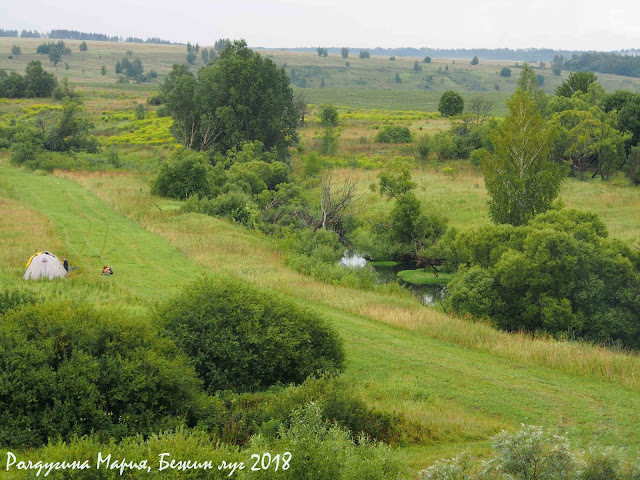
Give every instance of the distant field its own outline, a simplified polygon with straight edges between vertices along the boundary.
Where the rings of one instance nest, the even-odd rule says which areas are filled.
[[[431,64],[421,63],[421,58],[397,57],[393,62],[387,57],[372,56],[368,61],[358,57],[359,51],[352,51],[347,61],[335,53],[324,59],[313,53],[260,50],[261,55],[269,57],[278,65],[284,67],[296,92],[301,92],[310,104],[326,103],[355,108],[404,109],[427,111],[436,111],[441,92],[451,89],[462,93],[465,100],[477,95],[489,97],[495,104],[495,114],[503,116],[506,111],[504,100],[515,90],[520,68],[512,61],[486,61],[481,58],[479,65],[471,66],[470,61],[434,58]],[[184,64],[186,60],[186,46],[87,41],[88,51],[79,52],[81,41],[69,40],[63,41],[73,51],[53,67],[47,56],[36,54],[37,45],[52,40],[12,38],[0,38],[0,69],[23,72],[28,62],[35,59],[40,60],[45,68],[61,78],[66,76],[81,89],[119,91],[146,96],[156,89],[175,63]],[[160,76],[149,84],[118,84],[114,65],[127,55],[127,50],[132,52],[131,58],[139,57],[146,71],[155,70]],[[599,81],[609,92],[620,88],[640,92],[640,79],[610,75],[598,74]],[[543,89],[551,94],[568,74],[564,71],[561,77],[553,75],[548,64],[542,69],[538,63],[533,63],[537,73],[544,77]],[[12,45],[20,45],[23,54],[10,58]],[[505,65],[512,69],[511,77],[502,77],[499,72]],[[196,71],[204,65],[199,56],[191,70]],[[417,59],[422,70],[414,71],[414,64]],[[103,64],[107,70],[106,76],[101,74]]]

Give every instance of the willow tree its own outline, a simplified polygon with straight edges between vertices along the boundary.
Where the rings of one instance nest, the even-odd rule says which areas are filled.
[[[565,166],[549,161],[550,134],[536,105],[532,92],[518,88],[508,103],[510,113],[491,138],[495,152],[493,156],[488,156],[483,162],[485,185],[490,196],[489,207],[490,214],[494,222],[521,225],[527,222],[532,217],[549,209],[557,196],[565,174]]]

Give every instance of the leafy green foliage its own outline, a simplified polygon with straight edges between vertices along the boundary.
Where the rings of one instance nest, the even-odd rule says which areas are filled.
[[[493,437],[494,454],[482,463],[475,461],[469,453],[465,452],[454,458],[440,460],[427,469],[419,472],[419,480],[468,480],[472,479],[485,480],[500,478],[538,480],[607,480],[636,479],[639,472],[638,465],[623,462],[612,449],[598,450],[593,448],[585,455],[576,454],[570,450],[567,437],[563,435],[553,435],[539,426],[524,425],[515,433],[504,431]],[[579,457],[585,458],[582,462]]]
[[[295,412],[288,428],[282,430],[278,438],[253,437],[250,447],[251,451],[290,451],[292,460],[288,469],[277,472],[277,478],[285,480],[324,480],[328,478],[350,480],[370,479],[385,480],[398,480],[403,477],[403,469],[397,457],[389,447],[381,443],[375,443],[362,436],[353,439],[348,432],[324,420],[320,405],[313,403],[309,403]],[[249,472],[243,478],[267,479],[272,478],[267,470],[256,472]]]
[[[400,159],[396,159],[388,163],[378,176],[379,180],[379,191],[382,196],[386,196],[390,198],[397,198],[413,189],[417,187],[416,183],[412,181],[411,176],[409,163]]]
[[[640,301],[640,256],[620,242],[607,240],[607,232],[603,223],[593,214],[569,210],[553,210],[532,219],[526,227],[490,226],[457,235],[453,246],[458,262],[471,268],[463,269],[449,287],[448,301],[455,312],[492,320],[498,327],[508,330],[546,331],[555,335],[584,338],[596,342],[619,341],[629,347],[638,348]]]
[[[562,84],[556,88],[556,95],[569,98],[576,92],[580,91],[584,93],[587,93],[589,89],[589,85],[596,82],[597,78],[592,72],[572,72],[567,79],[563,80]]]
[[[406,127],[399,126],[393,125],[386,125],[376,136],[375,141],[379,143],[410,143],[412,140],[411,131]]]
[[[33,292],[26,290],[6,290],[0,291],[0,317],[13,309],[26,304],[32,304],[38,302],[38,297]]]
[[[237,280],[215,279],[204,279],[191,285],[178,296],[165,304],[157,313],[158,320],[168,334],[189,357],[208,391],[231,389],[237,391],[259,390],[278,383],[301,383],[309,376],[325,371],[341,371],[344,361],[344,353],[339,338],[320,317],[272,294]]]
[[[334,127],[338,125],[338,111],[334,106],[330,105],[323,105],[320,112],[319,119],[319,124],[326,126],[334,126]]]
[[[444,116],[453,116],[458,115],[462,113],[464,109],[464,101],[461,95],[456,92],[452,90],[448,90],[443,93],[440,99],[438,107],[438,111]]]
[[[510,68],[505,66],[501,69],[500,74],[503,77],[510,77],[512,72]]]
[[[71,54],[70,48],[66,47],[63,41],[61,40],[56,43],[54,42],[50,42],[43,44],[39,45],[36,50],[36,53],[40,54],[44,54],[48,55],[50,60],[55,67],[60,60],[61,60],[63,55],[67,55]]]
[[[278,69],[272,61],[249,49],[243,40],[227,44],[214,61],[199,71],[197,77],[181,66],[175,65],[163,84],[162,93],[166,100],[166,104],[174,119],[172,131],[177,140],[187,148],[199,150],[213,149],[221,153],[236,148],[244,142],[259,140],[267,150],[275,149],[280,157],[285,157],[289,146],[297,142],[296,128],[298,116],[288,78],[283,69]]]
[[[115,74],[124,74],[128,78],[133,79],[138,82],[146,82],[150,80],[153,76],[150,71],[146,76],[144,73],[144,69],[141,61],[138,57],[130,61],[128,57],[123,57],[122,60],[117,62],[115,68]]]
[[[11,147],[12,153],[11,162],[18,165],[25,165],[31,168],[40,168],[43,163],[48,165],[47,169],[53,170],[56,166],[56,161],[64,158],[47,154],[45,158],[39,158],[45,151],[52,152],[76,152],[83,151],[94,153],[98,151],[97,139],[88,133],[93,126],[89,120],[81,117],[82,109],[78,103],[72,100],[68,99],[61,108],[52,109],[46,108],[37,113],[33,122],[28,119],[17,126]]]
[[[342,47],[341,50],[341,55],[343,59],[347,59],[349,55],[349,48],[347,47]]]
[[[171,198],[184,199],[197,195],[208,197],[212,192],[212,188],[211,179],[212,169],[206,158],[202,155],[194,153],[177,154],[173,159],[163,163],[158,174],[154,179],[152,183],[151,190],[153,194]]]
[[[106,438],[148,433],[177,425],[187,419],[200,394],[199,383],[192,369],[170,341],[159,339],[155,330],[141,318],[129,319],[121,313],[99,311],[89,305],[58,302],[30,305],[7,313],[0,323],[0,364],[13,367],[3,369],[2,384],[3,394],[0,398],[0,444],[16,447],[42,446],[50,438],[69,439],[94,432]]]
[[[485,185],[490,196],[489,208],[492,219],[497,223],[509,223],[513,225],[521,225],[537,214],[548,210],[559,192],[560,185],[564,177],[564,171],[559,165],[549,161],[549,133],[540,114],[536,109],[532,94],[518,89],[509,103],[510,113],[492,137],[495,154],[486,158],[483,164],[483,172],[485,179]]]
[[[640,147],[637,146],[632,148],[627,161],[626,170],[627,176],[633,185],[640,185]]]
[[[50,97],[57,84],[57,80],[53,74],[47,72],[43,69],[40,61],[34,60],[27,65],[24,77],[14,71],[7,75],[6,70],[0,70],[0,97],[5,98],[43,98]]]
[[[474,56],[471,62],[470,63],[471,65],[475,65],[479,64],[479,60],[477,56]]]

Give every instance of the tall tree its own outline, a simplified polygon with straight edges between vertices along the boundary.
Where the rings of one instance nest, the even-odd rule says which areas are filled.
[[[200,150],[212,148],[222,152],[239,147],[243,142],[259,140],[267,150],[276,149],[280,156],[286,156],[288,147],[297,142],[296,126],[299,112],[294,105],[293,96],[286,73],[271,61],[248,48],[245,41],[228,42],[214,62],[201,69],[196,76],[188,72],[184,66],[174,65],[162,88],[167,101],[167,106],[174,119],[173,134],[185,147]]]
[[[494,222],[520,225],[525,223],[534,216],[549,209],[558,194],[564,175],[562,166],[549,161],[549,153],[550,134],[537,108],[531,92],[517,89],[509,103],[509,114],[491,139],[496,153],[483,159],[483,171],[486,187],[491,198],[489,205],[490,214]]]
[[[591,84],[596,82],[597,78],[592,72],[572,72],[567,79],[563,80],[562,84],[557,87],[555,92],[557,96],[571,97],[575,92],[580,91],[587,93]]]

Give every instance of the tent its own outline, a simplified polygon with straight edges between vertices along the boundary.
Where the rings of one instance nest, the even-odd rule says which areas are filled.
[[[25,280],[45,278],[51,279],[55,278],[66,277],[68,274],[61,263],[55,255],[46,251],[35,253],[27,263],[27,269],[23,277]]]

